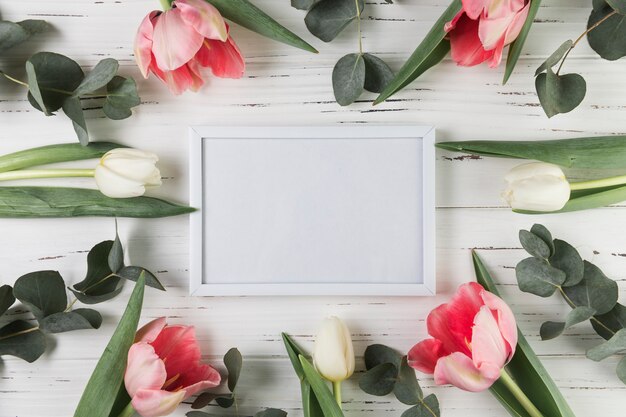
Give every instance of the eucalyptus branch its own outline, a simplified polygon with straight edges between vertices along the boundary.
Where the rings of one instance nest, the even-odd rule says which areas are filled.
[[[362,56],[363,52],[362,41],[361,18],[361,10],[359,6],[359,0],[355,0],[355,5],[357,14],[356,18],[357,22],[358,40],[359,48],[359,52]]]

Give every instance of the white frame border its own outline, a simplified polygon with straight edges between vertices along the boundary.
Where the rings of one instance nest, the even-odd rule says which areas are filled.
[[[352,296],[431,296],[436,294],[435,255],[435,237],[436,233],[435,206],[435,128],[425,126],[394,126],[390,126],[292,127],[213,127],[207,126],[191,127],[189,131],[190,205],[198,209],[190,215],[190,295],[199,296],[295,296],[299,295]],[[409,284],[316,283],[214,284],[203,283],[203,245],[202,186],[203,174],[202,147],[204,138],[289,138],[346,137],[379,138],[385,137],[402,138],[421,138],[423,142],[423,255],[423,283]]]

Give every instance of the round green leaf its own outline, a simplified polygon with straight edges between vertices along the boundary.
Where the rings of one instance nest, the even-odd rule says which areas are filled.
[[[140,99],[138,95],[135,81],[131,78],[126,78],[119,76],[114,76],[112,80],[107,85],[107,96],[103,108],[105,115],[112,120],[120,120],[129,117],[132,113],[131,108],[140,104]]]
[[[418,404],[408,409],[401,414],[401,417],[440,417],[440,411],[439,404],[437,398],[434,394],[431,394],[426,397]]]
[[[394,394],[399,401],[407,405],[414,405],[419,403],[423,397],[423,393],[415,375],[415,370],[408,365],[407,358],[405,355],[402,359],[401,367],[398,373],[397,380],[394,389]]]
[[[365,64],[362,54],[348,54],[340,59],[336,64],[333,70],[332,77],[332,81],[335,98],[338,104],[345,106],[351,104],[359,98],[363,91],[365,80]]]
[[[398,372],[398,368],[391,363],[381,363],[364,373],[362,377],[359,380],[359,388],[370,395],[381,396],[387,395],[393,391],[395,385]]]
[[[194,400],[191,406],[192,409],[200,409],[205,407],[208,405],[217,398],[219,397],[219,394],[216,394],[207,392],[203,392]]]
[[[231,392],[234,392],[242,370],[243,362],[242,356],[237,348],[231,348],[225,355],[223,360],[225,365],[228,372],[228,387]]]
[[[109,268],[112,272],[117,273],[120,269],[124,267],[124,256],[123,247],[120,240],[117,230],[117,221],[116,223],[116,236],[108,256],[108,264]]]
[[[26,274],[17,279],[14,285],[13,294],[18,300],[28,307],[39,321],[48,316],[65,310],[67,306],[67,296],[63,279],[57,271],[46,270],[48,271],[39,271]]]
[[[541,66],[536,69],[535,76],[536,76],[549,68],[551,68],[557,64],[563,57],[568,50],[572,48],[573,42],[571,39],[566,41],[554,52],[543,62]]]
[[[623,357],[619,362],[617,366],[616,371],[618,377],[625,385],[626,383],[626,357]]]
[[[102,317],[99,312],[91,309],[76,309],[69,312],[59,312],[46,317],[40,322],[41,329],[47,333],[61,333],[69,331],[87,329],[98,329],[101,325],[102,321]]]
[[[24,21],[16,23],[7,21],[0,21],[0,52],[13,47],[29,39],[32,35],[46,30],[49,26],[44,20],[26,20]]]
[[[615,307],[618,297],[618,286],[616,282],[606,277],[602,271],[596,266],[587,261],[584,261],[584,276],[580,283],[574,286],[564,287],[565,293],[576,306],[585,306],[593,308],[600,315],[607,313]]]
[[[625,15],[626,13],[626,0],[606,0],[606,4],[607,2],[611,8],[612,8],[620,14]]]
[[[63,111],[72,121],[74,130],[82,146],[86,146],[89,142],[89,137],[86,123],[81,103],[78,97],[73,96],[65,99],[62,105]]]
[[[132,281],[136,281],[141,274],[144,274],[147,286],[158,289],[158,290],[165,291],[164,287],[155,275],[149,271],[141,267],[133,266],[124,266],[117,274],[121,277]]]
[[[286,417],[288,413],[283,410],[274,408],[269,408],[267,409],[266,409],[256,413],[254,417]]]
[[[616,332],[623,328],[626,328],[626,308],[624,305],[617,303],[613,309],[607,313],[595,316],[595,320],[591,321],[594,330],[602,337],[607,340],[611,338]]]
[[[0,288],[0,316],[4,314],[13,304],[15,302],[15,298],[13,295],[13,288],[9,285],[2,285]]]
[[[547,259],[550,255],[550,247],[545,243],[543,239],[533,233],[526,230],[519,230],[519,239],[521,243],[523,248],[531,255],[536,258],[543,259]]]
[[[371,369],[380,364],[386,363],[390,363],[396,366],[397,369],[400,369],[403,356],[393,349],[387,346],[380,344],[374,344],[367,347],[364,353],[364,357],[365,365],[367,370]]]
[[[106,86],[114,77],[118,71],[119,65],[118,61],[112,58],[107,58],[100,61],[85,77],[76,89],[74,93],[77,96],[95,91]]]
[[[583,279],[584,271],[584,263],[580,255],[576,249],[568,243],[558,239],[554,239],[554,255],[549,260],[550,264],[554,267],[566,273],[566,280],[562,283],[563,287],[576,285]]]
[[[618,353],[626,351],[626,329],[621,329],[610,339],[602,344],[588,350],[586,354],[587,358],[588,358],[594,361],[600,361],[608,357]]]
[[[516,275],[519,287],[521,291],[528,292],[543,297],[548,297],[554,293],[558,286],[562,285],[567,275],[562,271],[551,266],[545,261],[535,258],[528,258],[521,261],[516,267]]]
[[[553,72],[551,68],[548,68],[546,73],[542,73],[537,76],[535,80],[535,84],[537,93],[540,103],[548,117],[563,113],[569,112],[578,106],[584,98],[586,93],[586,83],[583,77],[578,74],[572,74],[558,75]]]
[[[65,99],[72,95],[74,91],[80,84],[84,77],[82,69],[76,62],[69,58],[59,54],[48,52],[40,52],[30,57],[27,62],[32,66],[32,71],[34,72],[37,86],[41,94],[46,112],[53,112],[61,108]],[[31,77],[29,75],[29,86],[30,90],[28,98],[31,104],[36,108],[43,111],[40,105],[33,95],[34,94]]]
[[[0,329],[0,356],[5,355],[9,355],[18,357],[28,362],[32,363],[44,353],[46,346],[45,335],[39,330],[29,323],[23,320],[16,320],[5,326]]]
[[[591,308],[583,306],[584,307],[577,307],[568,314],[565,322],[556,322],[548,321],[543,323],[540,330],[540,335],[543,340],[549,340],[558,336],[566,329],[574,325],[590,319],[595,314],[595,310]]]
[[[381,59],[369,53],[364,53],[363,57],[365,65],[365,77],[364,88],[368,91],[376,93],[382,92],[389,82],[394,78],[394,74],[386,63]]]
[[[551,256],[554,252],[554,244],[552,236],[548,229],[544,226],[540,224],[535,224],[531,227],[530,232],[534,234],[543,240],[550,249]]]
[[[325,42],[330,42],[349,24],[358,17],[355,0],[321,0],[313,5],[305,17],[305,23],[309,31],[315,36]],[[364,0],[358,0],[360,12],[362,12],[364,7]]]
[[[590,46],[603,58],[609,60],[616,60],[626,55],[626,16],[622,14],[615,14],[607,19],[592,30],[588,32],[587,36]],[[605,2],[602,7],[598,7],[593,9],[590,15],[587,26],[589,28],[608,16],[614,9]],[[615,1],[616,7],[619,2],[621,7],[622,1]]]

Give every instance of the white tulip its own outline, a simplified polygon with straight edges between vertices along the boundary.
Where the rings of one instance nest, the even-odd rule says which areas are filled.
[[[537,162],[520,165],[514,168],[505,176],[506,186],[503,196],[508,203],[513,209],[545,212],[561,210],[570,199],[570,185],[560,167],[552,164]]]
[[[349,378],[354,373],[355,363],[355,357],[350,332],[346,325],[337,317],[330,317],[324,320],[316,338],[313,357],[315,366],[318,372],[326,379],[335,383],[338,383]]]
[[[106,153],[101,159],[95,170],[95,180],[100,191],[108,197],[117,198],[125,198],[141,196],[145,193],[147,187],[161,186],[161,178],[160,171],[155,165],[158,160],[158,156],[152,153],[130,148],[117,148]]]

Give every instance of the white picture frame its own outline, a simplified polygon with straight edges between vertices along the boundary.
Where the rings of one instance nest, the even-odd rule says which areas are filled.
[[[252,127],[204,127],[190,127],[190,205],[198,210],[190,215],[190,294],[197,296],[283,296],[289,295],[398,296],[427,296],[435,294],[435,129],[425,126]]]

